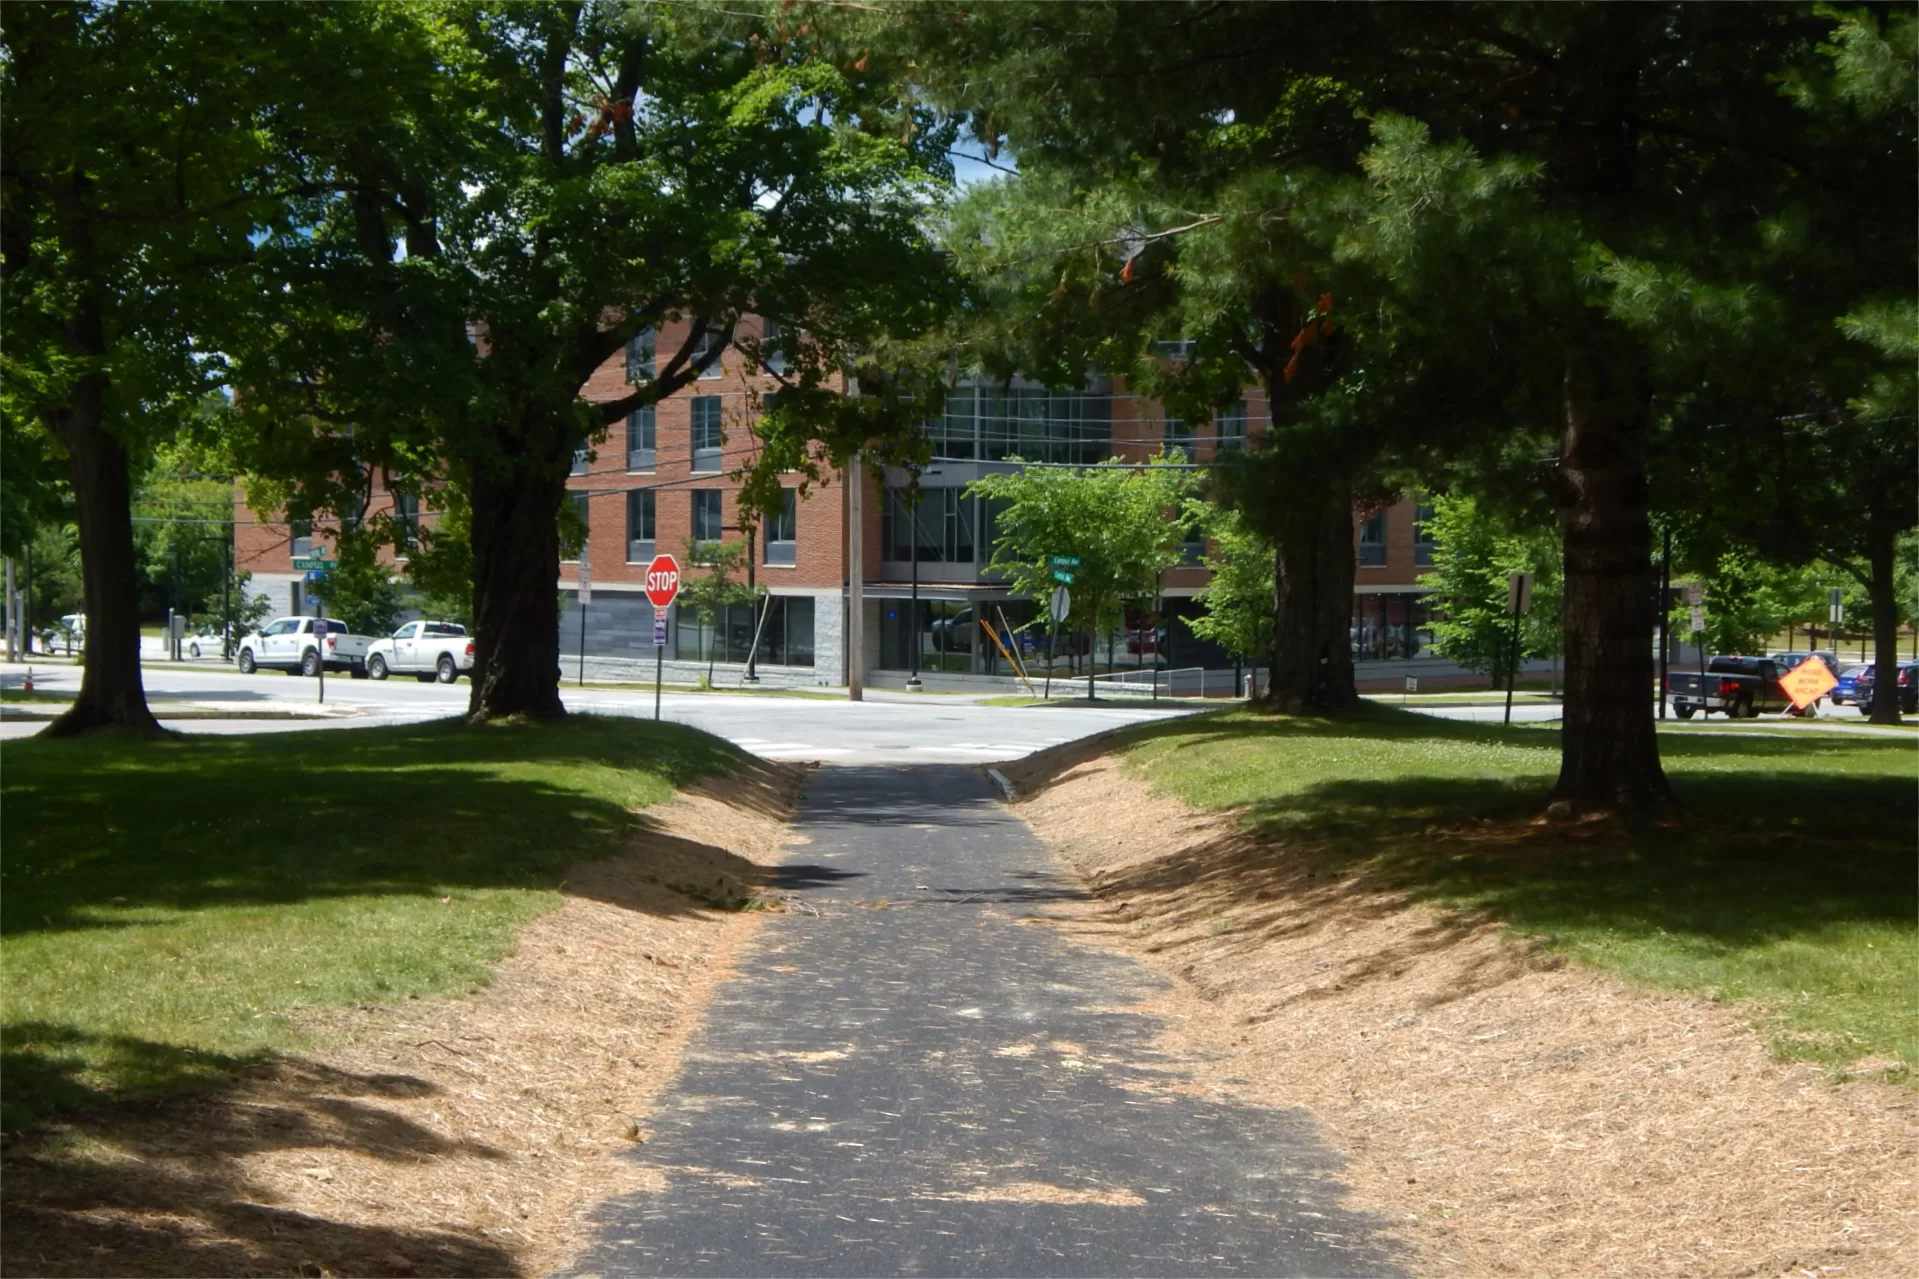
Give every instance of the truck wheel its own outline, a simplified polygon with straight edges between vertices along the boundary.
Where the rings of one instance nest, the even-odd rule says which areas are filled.
[[[321,669],[320,657],[317,650],[310,649],[305,652],[302,657],[299,670],[300,674],[309,678],[318,676]]]
[[[250,675],[256,672],[257,666],[253,652],[250,648],[242,647],[238,657],[238,669],[241,674]]]
[[[1740,719],[1756,718],[1757,713],[1754,709],[1750,695],[1743,693],[1739,695],[1729,713],[1729,718]]]
[[[457,665],[451,656],[443,654],[439,659],[437,666],[438,681],[443,684],[452,684],[456,682],[458,675]]]
[[[367,661],[367,673],[369,677],[377,681],[384,681],[388,675],[388,669],[384,658],[377,653],[369,657]]]
[[[1680,720],[1689,720],[1694,717],[1695,708],[1689,705],[1683,705],[1675,707],[1675,713]]]

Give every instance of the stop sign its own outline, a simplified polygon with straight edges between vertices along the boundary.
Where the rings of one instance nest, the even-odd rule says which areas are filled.
[[[655,557],[648,566],[645,581],[646,594],[654,607],[663,609],[671,605],[680,588],[679,566],[672,555],[660,554]]]

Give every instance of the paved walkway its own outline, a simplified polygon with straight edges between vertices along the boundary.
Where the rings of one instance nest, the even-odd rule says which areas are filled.
[[[608,1201],[594,1213],[598,1240],[578,1262],[579,1275],[1379,1275],[1395,1270],[1392,1254],[1371,1238],[1371,1222],[1338,1207],[1337,1166],[1303,1111],[1252,1109],[1195,1096],[1181,1063],[1151,1049],[1158,1023],[1124,1008],[1165,985],[1130,959],[1077,944],[1029,917],[1078,893],[1023,824],[993,801],[989,784],[965,767],[828,768],[814,775],[785,878],[820,915],[797,911],[769,920],[738,977],[716,993],[679,1085],[667,1095],[637,1158],[667,1172],[666,1190]]]

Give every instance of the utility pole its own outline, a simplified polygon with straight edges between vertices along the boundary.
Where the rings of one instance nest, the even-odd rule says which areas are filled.
[[[911,587],[907,636],[910,650],[909,671],[906,687],[916,692],[923,687],[919,672],[920,645],[918,548],[920,540],[919,509],[922,494],[915,485],[911,512],[910,529]]]
[[[847,624],[844,647],[847,656],[849,701],[863,701],[863,645],[863,490],[864,472],[861,453],[854,452],[847,471]]]
[[[760,601],[759,617],[756,621],[753,640],[748,653],[747,668],[742,682],[750,685],[758,683],[757,666],[757,645],[766,614],[766,601]],[[757,599],[756,581],[757,537],[758,524],[753,524],[746,529],[748,546],[747,570],[749,593]]]
[[[7,660],[11,662],[17,661],[16,636],[19,629],[19,602],[15,587],[14,557],[8,556],[5,561],[6,633],[5,637]]]
[[[1663,533],[1659,623],[1660,647],[1660,677],[1658,694],[1658,718],[1663,721],[1667,716],[1670,652],[1671,572],[1672,538],[1669,527]]]

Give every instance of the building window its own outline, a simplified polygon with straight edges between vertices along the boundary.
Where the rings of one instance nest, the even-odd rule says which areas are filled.
[[[1182,450],[1189,459],[1194,455],[1194,428],[1183,419],[1169,415],[1164,415],[1164,426],[1163,447],[1168,452],[1177,449]]]
[[[791,488],[783,489],[783,500],[780,509],[767,516],[763,530],[765,543],[764,562],[772,566],[793,566],[796,562],[796,525],[797,491]]]
[[[393,496],[394,512],[394,535],[396,555],[403,557],[418,543],[419,521],[419,501],[417,497],[396,492]]]
[[[783,346],[786,336],[782,327],[776,320],[763,320],[763,333],[760,350],[760,360],[763,368],[770,372],[784,374],[788,367],[788,358]]]
[[[675,606],[675,657],[684,660],[710,660],[744,664],[752,651],[758,664],[813,667],[814,663],[814,599],[809,596],[768,595],[753,603],[734,605],[719,611],[710,626],[702,623],[699,612],[683,602]],[[758,638],[757,651],[753,648],[756,634]]]
[[[721,396],[698,396],[690,400],[691,423],[692,471],[718,471],[721,466],[721,453],[723,438],[721,426]]]
[[[1156,352],[1163,358],[1172,362],[1183,363],[1191,361],[1196,343],[1189,339],[1176,341],[1159,341],[1154,344]]]
[[[1016,456],[1028,461],[1088,465],[1104,460],[1111,455],[1110,397],[1079,392],[1054,392],[1041,389],[974,385],[955,388],[947,397],[943,417],[927,424],[937,458],[944,460],[1001,460]]]
[[[589,445],[582,445],[574,454],[569,474],[573,476],[583,476],[589,474],[591,459],[591,450]]]
[[[1384,567],[1386,563],[1386,512],[1382,510],[1370,516],[1361,524],[1358,535],[1357,564],[1361,567]]]
[[[656,533],[656,493],[650,489],[636,489],[627,492],[627,561],[633,563],[647,563],[655,555]]]
[[[1248,415],[1247,402],[1242,399],[1230,410],[1221,414],[1217,421],[1217,451],[1222,452],[1244,450],[1248,436]]]
[[[290,553],[294,556],[304,557],[312,554],[312,519],[289,519]]]
[[[719,542],[723,536],[722,507],[722,493],[718,490],[697,490],[693,492],[692,537],[695,542]]]
[[[1434,507],[1423,499],[1416,504],[1414,519],[1414,563],[1416,567],[1429,568],[1433,566],[1436,543],[1433,535]]]
[[[656,464],[656,411],[653,406],[633,411],[627,418],[627,471],[653,471]]]
[[[724,329],[708,323],[694,335],[693,345],[688,361],[696,368],[723,342]],[[719,378],[723,372],[721,359],[716,356],[711,363],[698,375],[702,378]]]
[[[653,380],[656,375],[656,332],[649,327],[630,340],[627,346],[627,374],[629,382],[636,383]]]
[[[886,560],[904,563],[916,559],[922,563],[970,563],[976,559],[977,500],[958,488],[921,488],[916,506],[903,485],[887,488],[887,499],[882,515],[882,541]]]
[[[576,512],[583,538],[581,555],[571,557],[575,562],[585,554],[585,536],[590,530],[590,494],[583,492],[570,492],[567,496]]]

